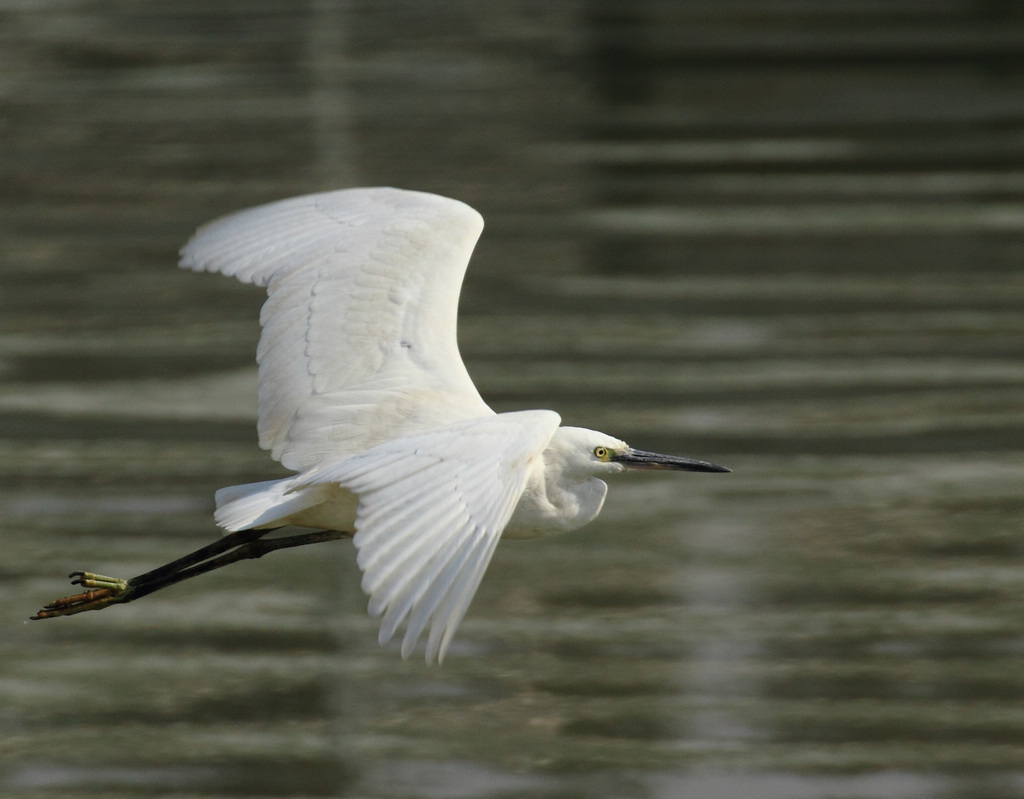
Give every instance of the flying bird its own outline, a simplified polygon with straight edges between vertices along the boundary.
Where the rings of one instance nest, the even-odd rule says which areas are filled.
[[[425,661],[441,661],[475,593],[500,538],[527,538],[572,531],[596,518],[608,492],[604,478],[630,468],[728,473],[728,469],[700,460],[641,451],[605,433],[564,425],[551,409],[496,413],[482,400],[461,359],[456,340],[457,305],[464,274],[484,222],[480,214],[463,202],[431,194],[390,188],[360,188],[299,196],[238,212],[203,226],[182,249],[180,266],[199,272],[217,272],[265,288],[268,295],[260,316],[258,433],[260,445],[295,474],[286,478],[223,488],[216,492],[215,521],[229,533],[213,544],[129,581],[79,571],[70,575],[87,591],[49,604],[33,618],[52,618],[125,602],[233,561],[290,546],[352,536],[371,615],[381,618],[379,641],[385,644],[404,625],[401,654],[408,657],[426,630]],[[271,530],[291,525],[322,531],[288,538],[265,537]]]

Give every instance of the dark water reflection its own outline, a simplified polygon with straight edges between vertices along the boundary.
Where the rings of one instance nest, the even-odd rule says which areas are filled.
[[[7,640],[0,662],[0,792],[7,796],[760,797],[1009,797],[1024,794],[1024,500],[1021,495],[1024,381],[1024,229],[1020,106],[1013,12],[1000,22],[948,5],[934,19],[915,5],[901,16],[854,3],[886,57],[857,54],[850,31],[831,58],[807,44],[836,20],[748,8],[759,34],[737,31],[710,7],[660,5],[659,17],[601,2],[504,13],[494,4],[416,14],[384,4],[236,5],[202,4],[19,5],[0,11],[4,159],[0,339],[0,512],[5,520],[0,588]],[[227,280],[174,270],[174,252],[198,222],[245,204],[345,183],[354,180],[440,190],[478,204],[489,223],[462,300],[461,344],[472,375],[498,410],[554,406],[566,420],[618,434],[636,445],[727,462],[733,475],[638,476],[617,481],[601,519],[574,536],[502,545],[442,669],[378,649],[348,542],[276,554],[120,608],[47,623],[23,623],[75,567],[122,575],[145,570],[213,538],[212,493],[219,486],[282,474],[255,445],[254,347],[260,294]],[[924,69],[906,28],[920,22],[973,31],[972,57],[997,59],[1002,72],[978,72],[951,35],[942,69]],[[714,30],[692,56],[670,55],[681,31]]]

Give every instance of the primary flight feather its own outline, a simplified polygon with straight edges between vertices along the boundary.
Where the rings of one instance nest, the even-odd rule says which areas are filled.
[[[371,615],[381,616],[380,641],[386,642],[405,624],[401,655],[407,657],[427,630],[426,661],[442,660],[501,537],[530,537],[576,529],[599,513],[608,488],[600,477],[628,468],[668,468],[695,471],[729,471],[702,461],[643,452],[596,431],[560,426],[560,417],[548,409],[495,414],[480,397],[461,360],[456,339],[457,306],[463,275],[484,223],[479,213],[461,202],[429,194],[388,188],[344,190],[298,197],[239,212],[201,228],[181,252],[181,266],[197,271],[219,272],[265,288],[269,294],[261,314],[262,335],[259,344],[259,443],[296,475],[285,479],[225,488],[217,492],[216,520],[229,532],[294,525],[353,532]]]

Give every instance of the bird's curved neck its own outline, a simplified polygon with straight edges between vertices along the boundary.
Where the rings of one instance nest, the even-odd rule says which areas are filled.
[[[540,458],[536,464],[528,480],[526,488],[506,529],[504,535],[509,538],[528,538],[571,531],[585,525],[599,514],[607,492],[607,485],[600,479],[591,475],[570,476]]]
[[[563,521],[565,530],[573,530],[590,522],[600,513],[607,491],[607,484],[595,476],[588,476],[577,482],[568,483],[564,480],[548,480],[547,496]]]

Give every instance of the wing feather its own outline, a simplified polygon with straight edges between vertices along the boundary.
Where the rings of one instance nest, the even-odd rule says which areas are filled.
[[[399,512],[394,513],[387,527],[387,536],[380,544],[371,549],[362,549],[357,558],[357,564],[363,569],[368,571],[379,561],[387,557],[394,564],[398,558],[391,553],[400,547],[407,547],[409,539],[415,537],[415,531],[419,526],[442,527],[451,523],[463,511],[455,502],[445,503],[431,498],[436,492],[436,486],[427,484],[418,494],[409,497],[407,505]],[[368,513],[364,520],[365,525],[376,525],[384,529],[383,514],[375,510],[372,515]],[[372,582],[364,581],[364,587],[370,592],[370,586],[376,587]],[[381,579],[388,573],[380,568],[379,573]],[[398,497],[399,501],[405,501],[405,497]],[[423,506],[429,504],[424,512]]]
[[[437,542],[432,555],[413,573],[403,580],[401,587],[390,595],[381,628],[381,638],[385,641],[390,640],[399,624],[409,615],[409,621],[405,638],[412,648],[439,601],[438,592],[444,592],[467,554],[467,525],[452,530],[445,540]]]
[[[386,188],[345,190],[297,197],[242,211],[204,226],[182,250],[181,266],[198,271],[216,271],[268,289],[268,299],[261,313],[262,334],[257,354],[260,369],[259,442],[287,467],[300,471],[356,454],[381,443],[462,420],[491,415],[466,372],[456,345],[456,314],[462,278],[483,224],[480,214],[461,202],[429,194]]]
[[[425,656],[428,662],[436,657],[441,662],[455,632],[468,610],[469,604],[479,585],[497,544],[497,539],[483,539],[473,561],[464,567],[444,598],[444,603],[434,612],[438,619],[438,623],[433,624],[428,639]]]
[[[403,657],[408,657],[414,649],[419,638],[429,621],[431,625],[431,637],[437,632],[445,629],[445,621],[434,615],[438,607],[459,581],[460,576],[468,563],[479,561],[479,553],[487,549],[488,537],[483,530],[474,526],[464,531],[460,538],[460,548],[448,554],[443,568],[426,588],[410,615],[405,636],[402,642]],[[429,646],[425,657],[428,663],[440,655],[439,660],[443,659],[443,653],[431,652]],[[495,543],[499,536],[494,536]]]
[[[363,572],[362,588],[369,594],[369,613],[381,617],[380,642],[389,641],[404,622],[406,626],[401,649],[406,658],[429,626],[426,662],[442,659],[478,587],[500,537],[519,500],[536,461],[541,456],[561,420],[553,411],[523,411],[460,421],[438,429],[387,442],[346,460],[309,471],[294,488],[333,482],[359,495],[354,542],[359,551],[357,561]]]
[[[458,525],[462,523],[459,510],[452,506],[436,524],[426,528],[436,532],[429,536],[410,537],[414,540],[399,548],[392,548],[393,555],[382,562],[378,574],[373,574],[368,568],[362,587],[371,596],[370,613],[376,617],[408,584],[424,582],[423,575],[430,568],[430,564],[451,545],[461,531]],[[384,538],[389,531],[383,530],[376,534]]]

